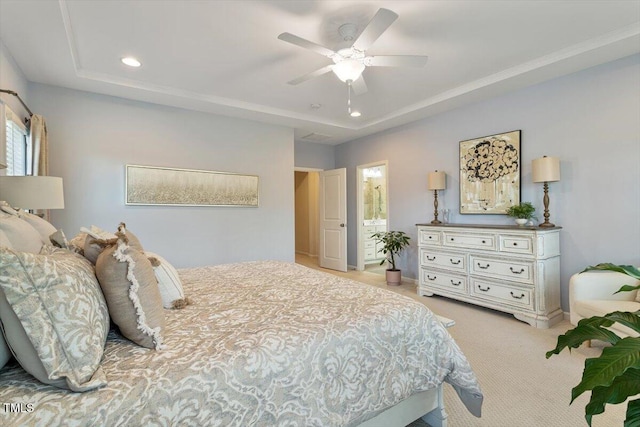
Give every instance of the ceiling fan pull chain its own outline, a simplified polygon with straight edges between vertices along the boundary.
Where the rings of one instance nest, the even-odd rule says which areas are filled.
[[[348,82],[347,80],[348,98],[348,113],[351,114],[351,86],[352,82],[349,80]]]

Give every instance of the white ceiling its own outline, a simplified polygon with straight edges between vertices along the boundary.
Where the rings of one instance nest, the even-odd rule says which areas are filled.
[[[0,37],[29,81],[295,127],[296,141],[311,133],[330,136],[324,143],[337,144],[469,103],[625,56],[640,52],[640,0],[606,1],[585,0],[553,1],[416,1],[155,1],[0,0]],[[426,68],[369,67],[363,72],[369,91],[352,99],[354,108],[362,112],[360,119],[347,116],[347,87],[332,72],[293,87],[286,82],[331,63],[328,58],[277,39],[279,33],[288,32],[335,50],[346,45],[338,36],[338,27],[345,23],[356,23],[360,32],[380,7],[392,10],[400,16],[366,53],[373,55],[429,55]],[[133,54],[144,64],[136,70],[122,65],[119,58]],[[310,104],[321,104],[319,109],[312,109]]]

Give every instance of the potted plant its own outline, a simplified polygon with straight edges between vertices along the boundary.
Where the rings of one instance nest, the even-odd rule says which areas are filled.
[[[640,334],[640,311],[634,312],[613,312],[605,315],[582,319],[575,328],[558,337],[556,348],[546,353],[547,358],[559,353],[565,348],[578,348],[583,342],[594,339],[610,343],[612,347],[605,347],[599,357],[586,359],[581,382],[572,389],[572,402],[585,391],[591,390],[591,398],[585,409],[585,417],[590,427],[593,416],[604,412],[606,403],[615,404],[625,402],[627,398],[640,394],[640,337],[632,336],[621,338],[606,327],[616,322],[628,327]],[[583,270],[602,270],[619,272],[640,280],[640,270],[634,266],[603,263]],[[628,402],[624,427],[640,426],[640,397]],[[624,285],[618,292],[638,290],[640,286]]]
[[[388,285],[401,285],[401,270],[396,269],[395,258],[405,247],[409,246],[410,237],[401,231],[388,231],[384,232],[378,232],[372,235],[372,238],[376,240],[376,243],[382,243],[382,251],[387,257],[380,262],[381,265],[388,261],[390,268],[387,268],[386,273],[386,280]]]
[[[527,223],[530,219],[534,218],[535,207],[529,202],[524,202],[517,205],[513,205],[508,208],[505,215],[515,218],[515,222],[519,225],[523,225]]]

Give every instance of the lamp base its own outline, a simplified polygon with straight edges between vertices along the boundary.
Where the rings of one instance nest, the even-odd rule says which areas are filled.
[[[442,224],[442,222],[436,219],[434,220],[433,221],[432,219],[431,224]]]
[[[540,228],[555,227],[555,224],[549,222],[545,222],[539,225]]]

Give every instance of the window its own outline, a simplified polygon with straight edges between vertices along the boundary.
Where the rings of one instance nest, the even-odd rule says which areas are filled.
[[[31,173],[31,154],[30,141],[27,137],[27,131],[25,126],[17,115],[5,105],[5,119],[6,141],[6,162],[7,164],[6,175],[27,175]]]

